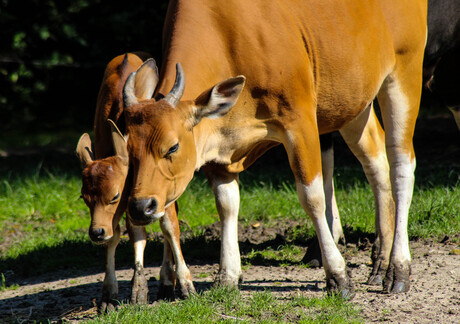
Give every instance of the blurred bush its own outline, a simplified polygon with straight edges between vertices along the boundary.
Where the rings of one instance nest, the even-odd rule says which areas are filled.
[[[161,34],[167,6],[167,0],[151,1],[133,0],[126,2],[103,0],[0,0],[0,99],[0,120],[2,124],[1,131],[6,134],[11,131],[33,133],[39,130],[52,130],[66,128],[91,129],[92,125],[97,94],[105,66],[111,58],[129,51],[143,50],[151,53],[156,58],[157,62],[161,62]]]

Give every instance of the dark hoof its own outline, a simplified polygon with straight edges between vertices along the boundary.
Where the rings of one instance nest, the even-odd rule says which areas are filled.
[[[341,296],[344,300],[345,299],[349,300],[353,298],[355,294],[354,287],[353,283],[348,274],[345,276],[339,276],[328,278],[326,283],[328,294],[332,294]]]
[[[387,272],[387,267],[384,266],[382,260],[381,260],[376,259],[373,263],[373,267],[372,271],[369,276],[367,283],[369,285],[376,285],[381,286],[383,283],[384,278]]]
[[[383,287],[384,292],[394,294],[408,292],[410,288],[410,266],[405,266],[401,265],[397,266],[392,264],[388,269],[384,282],[383,281],[384,289]]]
[[[118,301],[114,299],[106,300],[103,299],[101,303],[98,308],[98,313],[101,314],[105,314],[115,310],[119,303]]]
[[[172,285],[164,285],[162,282],[159,287],[158,296],[157,294],[157,299],[160,300],[174,301],[175,297],[174,290],[174,286]]]
[[[370,285],[380,286],[383,285],[383,280],[384,276],[380,274],[373,275],[371,274],[368,279],[367,284]]]
[[[219,272],[216,277],[214,283],[214,287],[218,287],[222,286],[229,287],[233,287],[238,288],[241,284],[243,281],[243,277],[244,276],[240,275],[237,277],[230,276],[225,272],[227,271],[219,271]]]
[[[143,267],[137,264],[135,270],[134,275],[132,279],[132,290],[130,302],[132,304],[148,304],[148,286]]]
[[[192,282],[187,282],[183,284],[179,283],[179,298],[184,299],[188,298],[192,295],[196,295],[196,291]]]
[[[322,259],[321,252],[318,240],[314,239],[309,245],[307,248],[307,251],[302,260],[302,262],[311,268],[317,268],[322,267]]]

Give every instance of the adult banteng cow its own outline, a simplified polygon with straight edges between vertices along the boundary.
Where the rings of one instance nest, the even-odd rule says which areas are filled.
[[[106,246],[106,270],[103,286],[102,301],[100,305],[100,311],[106,311],[114,307],[118,293],[118,288],[115,271],[115,251],[120,239],[120,229],[119,222],[127,206],[127,199],[130,189],[130,182],[125,184],[129,168],[129,158],[126,152],[126,139],[115,124],[116,122],[123,130],[124,124],[122,89],[129,74],[137,69],[149,55],[145,53],[138,52],[117,56],[107,65],[98,97],[96,109],[94,128],[95,134],[94,151],[88,134],[82,134],[77,146],[77,154],[82,164],[83,169],[82,178],[82,196],[91,211],[91,224],[89,230],[89,235],[92,241]],[[194,290],[190,273],[184,261],[180,247],[178,222],[177,217],[177,207],[174,203],[167,210],[165,216],[160,223],[165,238],[164,247],[164,256],[160,276],[160,288],[159,297],[174,298],[174,287],[177,278],[180,285],[182,294],[186,296]],[[126,223],[129,236],[134,248],[135,270],[132,283],[131,303],[146,303],[148,291],[147,281],[144,275],[143,264],[143,255],[146,243],[146,234],[145,227],[134,225],[128,217]],[[140,97],[150,98],[153,94],[137,92]],[[176,263],[176,272],[173,270]]]
[[[394,237],[390,219],[382,221],[392,240],[385,248],[389,261],[386,289],[395,292],[407,291],[409,287],[410,259],[407,232],[407,218],[413,190],[415,159],[412,143],[412,137],[420,100],[423,52],[426,39],[426,1],[377,0],[373,1],[241,1],[210,2],[194,1],[170,1],[164,32],[164,59],[155,98],[146,100],[136,96],[135,90],[147,83],[151,92],[155,82],[143,82],[137,77],[146,74],[142,67],[128,78],[123,91],[128,135],[128,151],[133,167],[133,187],[128,204],[129,216],[138,223],[146,224],[163,216],[166,209],[182,194],[196,169],[202,168],[211,182],[222,226],[221,262],[217,281],[235,286],[242,274],[237,239],[237,221],[239,202],[238,175],[268,149],[281,143],[286,149],[301,204],[313,222],[319,239],[328,288],[349,296],[353,288],[344,261],[334,242],[326,221],[319,134],[339,130],[358,157],[367,163],[366,174],[379,189],[382,217],[389,217],[394,196],[396,215]],[[377,122],[370,107],[375,96],[379,99],[386,131],[384,142],[366,126]],[[386,186],[389,159],[391,187]],[[158,78],[150,68],[152,81]]]

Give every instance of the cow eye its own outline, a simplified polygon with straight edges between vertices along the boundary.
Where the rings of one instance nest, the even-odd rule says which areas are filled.
[[[176,144],[171,147],[170,148],[166,154],[166,156],[168,156],[173,153],[177,151],[179,147],[179,143]]]
[[[120,196],[120,193],[117,193],[109,203],[110,204],[115,204],[118,200]]]

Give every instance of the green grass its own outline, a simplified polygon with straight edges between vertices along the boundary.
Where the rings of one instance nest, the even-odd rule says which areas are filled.
[[[16,258],[37,250],[74,242],[90,243],[86,233],[90,222],[89,211],[79,197],[81,184],[78,170],[74,169],[72,173],[66,173],[59,169],[46,170],[40,164],[30,171],[18,175],[12,172],[3,172],[0,182],[0,246],[8,246],[1,250],[0,258]],[[305,224],[293,236],[313,237],[314,229],[299,203],[290,172],[271,177],[249,171],[248,176],[241,176],[241,185],[240,222],[244,224],[259,222],[273,226],[287,218],[292,220],[304,220]],[[426,182],[416,185],[409,220],[409,235],[413,238],[443,237],[445,235],[454,235],[460,233],[460,193],[459,168],[447,173],[441,169]],[[341,168],[336,173],[336,194],[343,225],[350,231],[357,233],[374,233],[374,201],[372,193],[367,183],[363,179],[362,170],[354,168]],[[194,229],[197,236],[201,233],[199,227],[213,223],[219,220],[215,206],[213,194],[203,176],[197,175],[179,201],[181,230]],[[430,179],[446,178],[447,184],[438,184]],[[150,232],[159,231],[158,223],[148,227]]]
[[[347,302],[336,296],[325,296],[321,298],[307,298],[298,293],[283,299],[278,299],[268,290],[252,293],[247,298],[236,289],[222,288],[213,288],[188,299],[170,303],[161,301],[153,306],[139,306],[123,305],[116,311],[87,322],[90,323],[196,323],[213,323],[217,322],[232,323],[237,322],[252,323],[360,323],[357,309]]]
[[[4,163],[0,164],[0,273],[8,274],[12,270],[16,275],[30,276],[58,269],[76,268],[100,272],[103,268],[102,260],[104,249],[91,243],[86,232],[90,222],[89,211],[80,198],[80,171],[75,157],[59,154],[42,156],[25,158],[2,158]],[[96,318],[93,323],[204,322],[251,322],[274,323],[280,322],[329,323],[347,323],[360,321],[357,311],[351,304],[338,298],[325,296],[319,299],[310,299],[298,294],[279,301],[269,291],[246,294],[231,290],[212,289],[187,300],[172,303],[160,302],[154,307],[147,307],[124,305],[116,312]],[[241,202],[239,220],[244,225],[251,225],[258,222],[268,226],[277,226],[288,219],[298,221],[300,225],[293,229],[288,242],[242,251],[243,266],[254,264],[299,265],[305,247],[296,243],[314,237],[313,227],[298,201],[291,172],[285,162],[278,167],[260,164],[241,174],[240,181]],[[446,235],[457,241],[460,227],[460,166],[454,165],[447,168],[418,168],[416,175],[416,184],[409,219],[409,234],[411,238],[426,238],[441,239]],[[205,254],[217,261],[219,252],[218,242],[205,243],[203,239],[203,227],[219,220],[211,189],[202,175],[198,173],[179,201],[179,215],[182,231],[190,229],[194,232],[183,245],[184,255],[189,259]],[[359,166],[337,167],[335,175],[336,192],[339,209],[347,238],[371,235],[374,231],[374,198]],[[124,239],[117,250],[117,266],[130,266],[132,262],[132,252],[129,243]],[[145,259],[150,261],[160,261],[162,254],[162,242],[150,240]],[[0,284],[0,290],[16,288],[8,285],[5,279]],[[158,223],[148,227],[148,232],[159,232]]]
[[[17,284],[7,285],[5,277],[3,273],[0,273],[0,292],[2,292],[8,290],[14,290],[19,289],[19,285]]]
[[[282,266],[294,265],[298,265],[302,259],[303,255],[305,254],[305,250],[299,246],[289,243],[288,244],[280,245],[275,249],[269,246],[265,249],[261,250],[253,250],[243,256],[243,264],[278,264]]]

